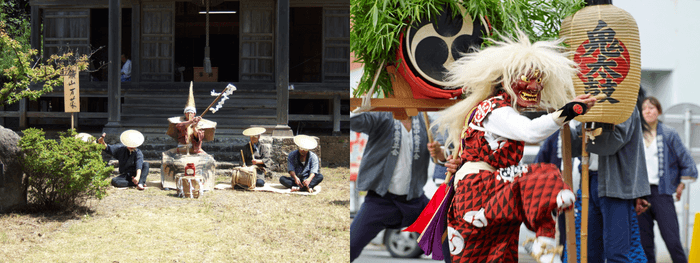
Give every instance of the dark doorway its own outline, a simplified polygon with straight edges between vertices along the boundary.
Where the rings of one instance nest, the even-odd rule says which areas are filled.
[[[210,6],[209,25],[209,36],[210,58],[212,67],[218,68],[217,82],[238,82],[239,78],[239,2],[224,2],[215,6]],[[194,68],[203,67],[206,42],[206,15],[199,13],[206,10],[205,6],[187,2],[177,2],[176,6],[175,57],[175,81],[192,81],[194,77]],[[214,11],[226,11],[230,13],[214,13]],[[181,76],[178,68],[183,69]]]
[[[289,51],[290,55],[289,68],[289,74],[290,82],[322,82],[322,63],[323,23],[322,7],[292,7],[290,10],[290,36]]]
[[[91,61],[90,68],[97,71],[91,73],[91,81],[107,81],[108,71],[107,67],[105,66],[98,70],[97,70],[100,66],[102,64],[106,64],[108,60],[108,9],[91,9],[90,22],[90,45],[92,50],[103,47],[91,57]]]
[[[90,70],[97,70],[91,73],[91,81],[107,81],[108,73],[107,66],[100,68],[100,65],[108,62],[108,47],[109,42],[108,19],[109,14],[108,9],[104,8],[99,9],[90,9],[90,44],[91,50],[95,50],[101,47],[91,58]],[[126,54],[131,57],[132,8],[122,8],[122,21],[121,52]]]

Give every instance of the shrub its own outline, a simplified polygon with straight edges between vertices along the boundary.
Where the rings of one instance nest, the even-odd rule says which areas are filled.
[[[102,158],[101,152],[105,147],[100,144],[85,142],[74,137],[76,131],[60,132],[60,141],[46,139],[44,131],[40,129],[30,128],[23,131],[23,135],[19,142],[19,147],[24,151],[24,157],[20,160],[24,171],[28,176],[28,193],[30,202],[43,208],[52,209],[70,208],[81,204],[89,198],[95,197],[101,200],[106,194],[106,190],[109,185],[109,177],[114,168],[108,165]]]

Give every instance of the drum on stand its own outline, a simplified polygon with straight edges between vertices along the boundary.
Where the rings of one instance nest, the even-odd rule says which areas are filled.
[[[239,167],[233,168],[231,187],[238,186],[248,190],[253,190],[256,186],[257,172],[255,166],[249,166],[247,167]]]
[[[397,52],[398,72],[404,77],[411,87],[414,98],[419,99],[431,98],[440,99],[447,99],[461,95],[461,89],[447,86],[445,80],[445,74],[448,65],[461,57],[463,53],[468,53],[473,48],[479,48],[482,42],[482,33],[485,29],[479,19],[473,19],[461,5],[459,15],[453,16],[453,10],[447,5],[438,17],[434,17],[432,21],[425,17],[412,24],[400,37],[400,44]]]

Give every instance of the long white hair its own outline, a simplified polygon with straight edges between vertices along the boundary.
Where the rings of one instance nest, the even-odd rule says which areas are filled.
[[[495,44],[482,50],[466,54],[448,66],[447,78],[448,86],[461,87],[466,98],[454,105],[440,112],[438,119],[432,124],[439,127],[439,132],[447,129],[448,135],[446,145],[452,144],[456,146],[460,146],[460,139],[467,115],[472,108],[482,101],[495,94],[500,85],[511,96],[513,108],[520,111],[516,105],[517,97],[511,87],[522,74],[527,75],[532,70],[539,70],[543,75],[540,107],[548,109],[558,109],[573,99],[575,93],[572,78],[578,69],[575,63],[566,57],[570,54],[565,52],[565,48],[560,45],[563,40],[531,42],[525,33],[518,31],[517,40],[511,37],[503,37],[503,41],[492,40]]]

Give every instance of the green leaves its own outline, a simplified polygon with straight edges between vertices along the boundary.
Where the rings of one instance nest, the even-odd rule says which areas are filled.
[[[15,35],[18,34],[23,37],[16,38],[12,36],[12,29],[5,24],[0,18],[0,84],[0,105],[12,104],[24,98],[35,100],[45,93],[52,92],[54,87],[63,85],[63,80],[60,73],[73,66],[78,66],[80,70],[86,70],[88,66],[89,56],[75,54],[69,50],[61,55],[52,55],[47,59],[36,59],[37,50],[31,49],[29,43],[29,24],[28,20],[23,24],[24,30],[14,29]],[[30,84],[41,84],[38,89],[30,90]]]
[[[453,6],[452,10],[458,10],[457,5],[462,5],[473,19],[484,19],[492,26],[491,37],[497,40],[503,35],[513,35],[519,29],[526,33],[532,41],[557,39],[561,21],[566,17],[573,14],[584,6],[584,0],[471,0],[467,1],[447,0],[351,0],[351,49],[357,62],[364,63],[364,72],[359,84],[353,95],[357,97],[369,91],[378,68],[383,62],[387,65],[398,64],[395,54],[401,33],[411,24],[414,19],[425,17],[432,19],[438,15],[446,4]],[[391,83],[388,73],[381,69],[374,93],[392,94]],[[491,42],[485,41],[483,45],[488,46]]]
[[[114,168],[108,165],[103,161],[101,153],[105,146],[99,144],[85,142],[74,137],[76,131],[72,130],[61,134],[59,141],[45,139],[45,133],[40,129],[31,128],[23,131],[23,135],[18,144],[25,154],[21,161],[24,171],[29,177],[28,193],[33,203],[48,208],[65,208],[73,206],[90,197],[103,198],[106,194],[106,190],[109,185],[108,179]]]
[[[351,22],[352,26],[351,37],[351,50],[354,54],[357,62],[365,63],[365,71],[359,86],[355,93],[356,97],[368,91],[377,69],[382,62],[393,63],[395,59],[395,48],[399,42],[399,36],[407,24],[411,17],[419,17],[423,14],[438,14],[440,6],[447,1],[443,0],[366,0],[351,0]],[[388,74],[382,70],[379,77],[377,91],[382,90],[386,94],[391,93],[391,84]]]

